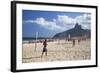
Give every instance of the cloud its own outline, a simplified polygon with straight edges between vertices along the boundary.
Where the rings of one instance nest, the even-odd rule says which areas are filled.
[[[54,30],[57,29],[61,29],[61,27],[56,25],[56,23],[52,21],[48,21],[44,19],[46,18],[41,17],[39,19],[38,17],[35,21],[34,19],[34,22],[48,29]]]
[[[40,17],[39,17],[34,20],[26,20],[25,23],[35,23],[47,29],[52,30],[57,30],[62,31],[70,29],[74,27],[76,23],[80,23],[78,24],[83,25],[81,26],[85,29],[90,29],[91,19],[91,14],[85,14],[78,16],[74,18],[70,17],[66,15],[57,15],[57,18],[56,19],[52,19],[52,21],[48,20],[44,19],[46,18]]]
[[[58,15],[57,22],[59,22],[63,24],[63,25],[67,25],[74,24],[75,23],[75,19],[72,18],[68,16],[64,15]]]
[[[54,22],[52,21],[48,21],[44,19],[46,18],[40,17],[38,18],[35,19],[37,20],[28,20],[24,22],[27,23],[35,23],[47,29],[54,30],[64,30]]]
[[[74,19],[76,19],[76,23],[77,22],[81,25],[83,25],[81,26],[85,29],[90,29],[91,19],[91,14],[85,14],[80,16],[79,16]]]
[[[54,22],[63,29],[67,30],[73,28],[75,23],[76,23],[75,19],[66,15],[59,15],[58,14],[57,19],[53,19]]]

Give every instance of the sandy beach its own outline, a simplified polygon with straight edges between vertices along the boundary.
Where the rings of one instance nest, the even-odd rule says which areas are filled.
[[[64,61],[79,60],[86,60],[91,59],[91,47],[90,42],[92,42],[88,39],[86,40],[81,41],[78,45],[77,39],[75,42],[75,46],[72,45],[72,41],[67,41],[63,40],[51,42],[47,42],[48,45],[47,46],[48,52],[46,57],[45,55],[45,53],[41,59],[41,56],[43,48],[43,43],[37,43],[36,49],[35,47],[35,43],[25,43],[23,44],[22,53],[22,62],[24,63],[39,62],[43,62],[50,61],[48,62],[53,61]]]

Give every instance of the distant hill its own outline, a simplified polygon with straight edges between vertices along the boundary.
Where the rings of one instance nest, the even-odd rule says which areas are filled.
[[[81,37],[86,36],[84,37],[90,38],[91,36],[91,31],[88,29],[82,29],[82,26],[77,23],[76,25],[75,23],[75,27],[66,31],[59,33],[58,33],[52,37],[56,39],[57,38],[68,38],[69,34],[71,38],[72,37]]]

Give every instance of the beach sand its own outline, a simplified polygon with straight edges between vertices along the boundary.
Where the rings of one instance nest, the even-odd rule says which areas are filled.
[[[22,53],[22,63],[26,63],[37,62],[44,62],[59,61],[69,61],[73,60],[71,61],[76,60],[87,60],[91,59],[91,47],[90,42],[92,42],[88,39],[89,40],[81,41],[78,45],[77,39],[75,45],[76,46],[72,46],[72,41],[67,41],[63,40],[51,42],[47,42],[48,45],[47,46],[48,52],[46,57],[45,55],[45,53],[41,59],[41,56],[43,48],[43,43],[37,43],[36,50],[35,47],[35,43],[29,43],[23,44]]]

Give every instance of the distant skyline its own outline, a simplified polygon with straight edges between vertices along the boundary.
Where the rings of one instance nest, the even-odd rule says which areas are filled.
[[[39,34],[38,37],[52,37],[57,33],[65,31],[70,29],[74,27],[76,23],[78,23],[83,26],[81,27],[84,29],[90,29],[91,21],[91,15],[90,13],[70,12],[61,12],[47,11],[43,11],[27,10],[23,10],[22,13],[22,21],[23,19],[22,23],[23,21],[22,26],[22,33],[23,37],[35,37],[36,32],[40,33]]]

